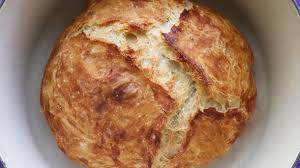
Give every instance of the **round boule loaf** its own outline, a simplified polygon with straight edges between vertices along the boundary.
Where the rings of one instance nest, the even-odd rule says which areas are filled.
[[[55,136],[58,145],[68,157],[90,168],[187,168],[203,165],[228,151],[250,118],[255,106],[256,96],[256,87],[252,72],[253,56],[250,46],[241,33],[227,20],[212,10],[185,0],[94,0],[89,2],[87,9],[66,29],[57,42],[46,67],[42,84],[41,95],[41,101],[42,109]]]

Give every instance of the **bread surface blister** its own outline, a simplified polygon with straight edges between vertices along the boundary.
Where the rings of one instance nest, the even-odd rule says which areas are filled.
[[[228,151],[248,121],[254,109],[256,97],[256,89],[252,71],[253,55],[248,43],[240,32],[227,20],[212,10],[185,0],[157,0],[153,1],[139,0],[94,0],[89,2],[88,8],[64,31],[54,48],[45,70],[41,92],[41,105],[49,125],[55,136],[58,145],[67,156],[86,167],[96,168],[189,168],[203,165]]]

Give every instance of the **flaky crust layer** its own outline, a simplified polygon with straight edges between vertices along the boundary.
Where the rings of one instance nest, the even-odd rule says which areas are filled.
[[[55,136],[58,145],[65,154],[73,160],[89,168],[158,168],[193,167],[203,165],[226,152],[237,138],[251,115],[255,105],[256,89],[252,71],[253,55],[248,43],[243,36],[229,21],[207,8],[182,0],[159,0],[153,1],[139,0],[94,0],[89,2],[89,6],[63,33],[54,48],[45,70],[41,92],[41,105],[49,125]]]

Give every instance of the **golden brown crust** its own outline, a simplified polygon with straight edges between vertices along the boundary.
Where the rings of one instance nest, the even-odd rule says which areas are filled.
[[[48,122],[62,151],[72,159],[87,167],[93,168],[170,167],[191,167],[205,164],[228,150],[243,128],[255,106],[256,89],[251,68],[253,63],[253,56],[248,43],[235,27],[219,15],[204,7],[196,6],[191,7],[188,2],[181,0],[159,0],[155,1],[141,0],[91,0],[86,10],[65,31],[58,41],[53,51],[46,67],[41,90],[41,105]]]
[[[251,70],[253,62],[253,57],[252,52],[247,42],[238,30],[230,23],[214,12],[204,7],[199,6],[195,6],[190,10],[186,10],[181,14],[179,26],[173,26],[170,33],[164,35],[166,42],[178,52],[178,59],[188,66],[193,73],[195,77],[199,79],[204,85],[209,95],[216,100],[230,106],[231,101],[233,101],[238,98],[244,97],[248,99],[242,101],[241,103],[246,103],[256,95],[255,85],[253,79],[253,75]]]
[[[182,151],[180,152],[172,159],[167,167],[194,167],[197,162],[197,166],[204,165],[229,150],[230,147],[235,140],[239,136],[240,132],[245,125],[248,119],[248,115],[244,113],[239,112],[235,110],[231,110],[226,113],[222,113],[218,112],[213,108],[211,108],[199,113],[191,122],[191,128],[187,137],[187,140],[183,146]]]
[[[55,53],[61,53],[62,55],[55,57],[49,61],[45,74],[42,92],[42,106],[50,125],[56,136],[58,144],[63,151],[72,158],[82,162],[84,159],[84,164],[94,167],[91,158],[102,167],[125,167],[125,163],[131,165],[139,165],[145,168],[147,162],[151,161],[160,143],[160,133],[165,121],[173,106],[173,101],[162,88],[144,78],[137,68],[131,65],[124,58],[115,46],[87,39],[84,35],[80,34],[62,43]]]

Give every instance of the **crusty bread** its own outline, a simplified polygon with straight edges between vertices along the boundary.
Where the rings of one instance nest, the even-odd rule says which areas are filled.
[[[50,126],[62,151],[72,159],[89,168],[185,168],[199,166],[207,163],[227,151],[236,139],[250,117],[255,105],[256,89],[252,72],[253,56],[250,48],[243,36],[229,21],[207,8],[182,0],[157,0],[153,1],[139,0],[94,0],[89,2],[89,7],[67,28],[58,41],[52,53],[46,68],[42,84],[41,95],[41,105]]]

